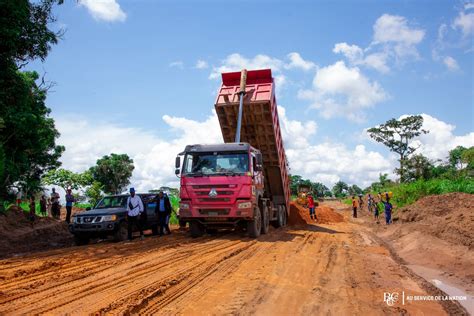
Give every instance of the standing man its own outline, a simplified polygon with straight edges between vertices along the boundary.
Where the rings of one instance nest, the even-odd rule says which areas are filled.
[[[357,209],[359,205],[359,203],[358,198],[357,200],[355,196],[353,196],[352,199],[353,214],[353,218],[357,218]]]
[[[55,191],[55,188],[52,188],[51,199],[51,211],[53,218],[59,219],[60,217],[60,206],[59,202],[60,198],[59,194]]]
[[[45,195],[42,195],[40,201],[40,212],[43,216],[47,216],[47,201]]]
[[[144,206],[142,201],[140,197],[135,194],[135,189],[130,187],[130,195],[127,201],[127,210],[128,232],[128,240],[131,241],[132,239],[133,227],[136,226],[140,232],[140,237],[142,241],[144,238],[144,234],[140,219],[141,214],[144,210]]]
[[[316,220],[315,207],[315,205],[313,197],[310,193],[308,196],[308,206],[310,213],[310,218]]]
[[[169,234],[170,232],[169,226],[167,223],[167,217],[172,215],[171,214],[171,204],[168,196],[163,193],[163,191],[160,191],[156,198],[156,205],[155,212],[158,218],[159,226],[159,232],[160,236],[163,236],[165,229]]]
[[[65,200],[66,198],[66,210],[67,212],[66,217],[66,221],[69,225],[70,221],[73,203],[75,202],[75,199],[72,193],[72,191],[70,187],[68,187],[66,193]]]

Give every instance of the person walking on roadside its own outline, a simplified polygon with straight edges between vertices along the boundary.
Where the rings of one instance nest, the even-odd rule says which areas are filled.
[[[131,241],[132,239],[133,227],[137,227],[140,232],[140,237],[142,241],[144,239],[144,235],[143,230],[140,219],[141,214],[144,210],[144,206],[142,201],[140,197],[135,193],[135,189],[133,187],[129,189],[130,195],[127,200],[127,211],[128,233],[128,240]]]
[[[42,195],[40,201],[40,212],[42,216],[47,216],[47,201],[45,195]]]
[[[386,225],[388,225],[392,223],[392,218],[391,220],[392,214],[392,208],[393,208],[392,204],[388,201],[383,203],[385,204],[385,213]]]
[[[60,206],[59,201],[60,203],[60,195],[56,192],[55,188],[52,188],[51,199],[51,211],[53,218],[59,219],[60,217]]]
[[[73,203],[75,202],[75,199],[73,194],[71,188],[68,188],[66,192],[66,197],[65,195],[66,203],[66,221],[69,225],[71,216]]]
[[[165,229],[169,235],[171,232],[167,223],[167,217],[171,216],[171,204],[168,196],[163,193],[163,191],[160,191],[156,198],[156,203],[155,214],[156,214],[158,218],[159,228],[159,236],[163,236]]]
[[[30,198],[29,205],[29,219],[32,228],[34,227],[34,223],[36,218],[36,207],[35,198],[33,194]]]
[[[372,209],[374,204],[374,201],[372,195],[369,193],[367,197],[367,203],[368,201],[367,207],[368,205],[368,210],[369,214],[372,213]]]
[[[357,218],[357,208],[359,207],[359,203],[358,199],[354,196],[352,198],[353,217],[353,218]]]
[[[308,198],[308,206],[310,214],[311,219],[312,219],[316,220],[315,207],[314,199],[313,198],[312,194],[309,194],[307,200]]]
[[[16,203],[18,207],[20,207],[22,200],[22,192],[19,188],[18,191],[16,195]]]

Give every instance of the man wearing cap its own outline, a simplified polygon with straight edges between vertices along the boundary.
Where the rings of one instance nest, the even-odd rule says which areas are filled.
[[[142,201],[140,197],[135,194],[135,189],[130,187],[130,195],[127,201],[127,210],[128,232],[128,240],[132,240],[133,225],[139,229],[140,233],[140,237],[143,241],[144,237],[143,230],[140,220],[140,215],[144,210],[144,206]]]

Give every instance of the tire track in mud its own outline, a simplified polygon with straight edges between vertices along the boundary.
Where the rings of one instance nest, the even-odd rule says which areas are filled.
[[[143,256],[147,254],[138,252],[128,257],[123,256],[116,258],[112,266],[110,257],[91,261],[90,255],[96,255],[87,249],[83,254],[85,258],[76,261],[75,258],[69,258],[69,260],[62,258],[57,261],[67,262],[63,265],[55,264],[51,265],[52,270],[41,271],[41,267],[48,266],[48,262],[57,262],[54,258],[47,261],[39,267],[27,270],[20,270],[15,272],[11,282],[4,282],[0,287],[1,292],[13,291],[9,296],[0,298],[0,311],[2,304],[24,297],[32,295],[39,292],[43,292],[77,280],[83,279],[92,274],[96,274],[102,272],[112,269],[114,265],[137,256]],[[46,287],[40,288],[36,291],[31,291],[41,286],[46,284]],[[24,275],[28,276],[25,279]]]
[[[89,271],[87,278],[76,278],[71,281],[66,278],[66,280],[53,285],[45,289],[40,289],[33,293],[27,293],[23,298],[18,300],[14,298],[15,305],[26,306],[29,313],[37,313],[48,312],[59,309],[70,310],[80,310],[85,307],[90,313],[92,305],[88,304],[85,305],[80,303],[83,300],[102,293],[106,293],[98,304],[103,304],[108,299],[114,300],[120,297],[120,292],[123,292],[124,285],[134,280],[141,280],[146,284],[147,280],[155,271],[193,256],[201,256],[213,253],[221,248],[225,248],[236,243],[235,241],[228,241],[224,244],[212,241],[209,243],[200,244],[192,249],[182,248],[179,254],[171,250],[167,254],[157,251],[138,260],[131,258],[129,263],[127,259],[121,258],[120,262],[109,263],[105,268]],[[54,296],[54,292],[61,293],[67,293],[67,295],[59,297],[54,301],[42,300],[41,297]],[[40,302],[31,308],[27,303],[32,301]],[[126,287],[128,293],[134,287]],[[78,304],[77,309],[72,307]],[[0,305],[0,311],[2,311],[2,305]]]

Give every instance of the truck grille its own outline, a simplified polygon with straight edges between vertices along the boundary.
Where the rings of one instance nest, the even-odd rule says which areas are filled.
[[[202,215],[215,216],[224,215],[228,215],[230,212],[230,210],[228,209],[199,209],[199,213]]]

